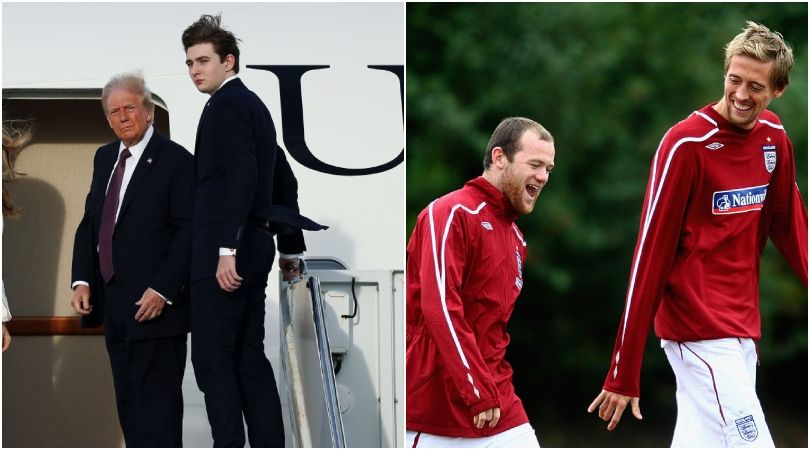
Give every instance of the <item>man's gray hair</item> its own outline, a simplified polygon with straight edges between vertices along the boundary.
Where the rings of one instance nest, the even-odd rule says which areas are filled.
[[[152,97],[152,93],[146,85],[143,75],[141,71],[133,71],[114,75],[107,83],[102,90],[102,96],[101,100],[105,118],[108,114],[107,107],[107,101],[112,93],[117,90],[124,90],[139,95],[142,100],[142,104],[150,111],[154,111],[155,106]]]

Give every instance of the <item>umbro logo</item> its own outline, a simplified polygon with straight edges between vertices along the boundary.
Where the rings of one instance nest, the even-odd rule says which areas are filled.
[[[717,150],[723,147],[724,145],[721,143],[717,142],[713,142],[713,143],[706,145],[705,147],[711,150]]]
[[[487,221],[482,221],[481,223],[484,228],[490,231],[494,230],[493,229],[492,225]]]

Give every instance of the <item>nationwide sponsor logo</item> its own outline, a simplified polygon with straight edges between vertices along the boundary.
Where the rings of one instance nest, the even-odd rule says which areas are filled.
[[[717,150],[723,147],[724,145],[721,143],[717,142],[713,142],[705,146],[707,148],[711,150]]]
[[[716,215],[731,214],[761,210],[766,197],[768,184],[760,186],[749,187],[732,190],[714,192],[712,203],[712,213]]]
[[[494,230],[493,229],[493,226],[487,221],[482,221],[481,224],[484,228],[490,231]]]
[[[752,415],[751,415],[735,420],[736,425],[739,433],[742,438],[743,439],[750,442],[755,440],[758,436],[758,430],[754,419]]]
[[[775,168],[776,164],[776,145],[763,145],[762,147],[765,166],[766,170],[771,174]]]

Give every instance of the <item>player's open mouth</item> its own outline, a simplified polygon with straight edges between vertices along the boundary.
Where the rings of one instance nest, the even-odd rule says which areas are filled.
[[[735,109],[742,112],[747,112],[753,108],[753,105],[746,105],[739,103],[736,101],[732,101],[732,103]]]
[[[539,193],[541,189],[539,186],[530,184],[526,186],[526,190],[530,197],[532,198],[536,197]]]

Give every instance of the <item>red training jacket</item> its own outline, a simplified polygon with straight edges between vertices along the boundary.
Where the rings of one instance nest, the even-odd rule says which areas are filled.
[[[528,422],[522,403],[513,390],[511,366],[503,359],[510,339],[505,328],[523,284],[522,269],[526,244],[514,221],[518,215],[504,195],[483,177],[477,177],[463,187],[436,200],[420,213],[407,247],[406,408],[406,427],[411,430],[456,437],[487,437]],[[496,427],[476,429],[473,424],[474,415],[494,407],[500,407],[501,417]]]
[[[656,336],[666,340],[689,341],[735,337],[759,339],[761,335],[758,291],[760,256],[769,237],[800,279],[807,285],[807,212],[795,181],[795,165],[792,145],[776,114],[766,110],[761,113],[753,129],[744,130],[728,122],[712,108],[712,103],[668,130],[655,154],[642,210],[638,238],[632,263],[628,290],[609,371],[604,384],[605,390],[631,396],[640,396],[640,368],[650,325],[654,318]]]

